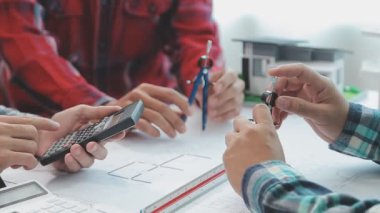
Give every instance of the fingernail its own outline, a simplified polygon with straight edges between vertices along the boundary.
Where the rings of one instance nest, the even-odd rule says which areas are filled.
[[[91,147],[90,148],[89,152],[93,153],[94,152],[97,150],[97,146],[95,145]]]
[[[290,106],[290,101],[280,97],[280,98],[277,99],[276,104],[277,107],[283,109],[288,109]]]

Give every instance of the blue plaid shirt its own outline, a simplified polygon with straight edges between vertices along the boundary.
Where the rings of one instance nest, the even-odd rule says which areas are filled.
[[[344,212],[365,212],[367,211],[380,212],[380,200],[359,200],[351,196],[344,194],[335,193],[317,184],[307,180],[297,171],[282,161],[269,161],[250,167],[245,173],[242,185],[243,198],[247,206],[251,211],[264,212],[323,212],[327,211]],[[380,160],[380,111],[367,108],[357,104],[350,103],[348,117],[342,132],[336,141],[330,145],[330,149],[346,154],[366,159],[370,159],[379,162]]]

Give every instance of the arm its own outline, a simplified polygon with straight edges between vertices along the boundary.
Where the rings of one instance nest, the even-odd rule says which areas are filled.
[[[380,209],[380,200],[365,200],[361,201],[349,195],[334,193],[327,189],[317,184],[307,180],[295,170],[281,161],[268,161],[251,167],[245,172],[242,185],[242,192],[244,200],[247,206],[251,211],[264,212],[323,212],[327,211],[346,212],[362,212]]]
[[[380,201],[376,200],[368,200],[362,201],[350,196],[332,192],[329,190],[305,179],[300,174],[285,163],[284,154],[269,111],[266,107],[260,104],[254,107],[253,112],[253,117],[256,123],[251,123],[245,118],[238,118],[234,120],[234,131],[227,134],[226,139],[227,148],[223,156],[224,163],[228,179],[235,191],[243,197],[247,206],[251,211],[264,212],[325,212],[329,210],[337,212],[363,212],[366,210],[380,210]]]
[[[330,148],[343,153],[367,159],[371,159],[377,161],[380,159],[380,150],[378,147],[380,140],[378,133],[380,129],[380,112],[352,103],[349,104],[335,87],[335,86],[330,80],[307,67],[301,64],[288,64],[272,69],[268,73],[279,78],[274,89],[280,95],[277,99],[273,114],[274,120],[278,121],[276,118],[282,119],[282,114],[293,113],[299,115],[305,119],[305,120],[322,139],[329,143]]]
[[[350,103],[348,115],[345,124],[341,133],[337,139],[331,144],[329,146],[331,149],[350,155],[366,159],[371,159],[375,161],[380,161],[380,138],[379,134],[380,130],[380,111],[368,108],[358,104]]]
[[[0,0],[0,49],[1,53],[11,69],[13,76],[13,80],[16,82],[34,97],[41,96],[52,101],[50,104],[56,108],[66,108],[81,103],[91,104],[92,105],[105,100],[109,97],[91,85],[87,83],[74,67],[57,53],[55,40],[44,29],[41,14],[41,7],[33,0]],[[69,95],[74,93],[76,95]]]

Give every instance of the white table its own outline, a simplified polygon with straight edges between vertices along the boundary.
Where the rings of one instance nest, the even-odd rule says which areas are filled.
[[[328,149],[328,145],[318,137],[306,123],[303,119],[295,116],[290,116],[282,126],[278,133],[283,146],[287,162],[302,173],[308,179],[338,192],[351,194],[360,198],[373,198],[380,199],[380,191],[378,187],[380,184],[380,166],[370,161],[343,155]],[[224,183],[219,187],[202,196],[180,210],[180,212],[207,212],[212,213],[223,212],[240,213],[248,212],[242,200],[233,190],[228,183]],[[378,107],[378,93],[375,91],[369,91],[366,97],[359,102],[365,105],[374,108]],[[241,114],[250,117],[250,107],[246,107]]]
[[[139,160],[152,161],[165,159],[169,155],[176,155],[185,153],[196,153],[203,155],[212,156],[213,160],[220,162],[225,148],[224,141],[224,134],[232,129],[231,123],[221,125],[210,123],[206,132],[202,133],[200,129],[200,117],[198,113],[194,119],[190,119],[188,125],[193,127],[185,134],[174,140],[167,140],[167,138],[153,139],[139,136],[131,138],[127,138],[125,143],[109,144],[109,156],[105,161],[97,162],[92,168],[84,170],[78,174],[63,174],[47,168],[38,168],[33,171],[14,170],[8,169],[2,175],[7,182],[19,182],[24,180],[33,179],[40,181],[54,193],[63,196],[90,202],[101,202],[123,208],[127,206],[137,206],[143,201],[149,199],[150,194],[140,194],[138,185],[128,185],[128,190],[117,187],[123,182],[107,176],[107,179],[99,179],[109,170],[103,168],[117,167],[116,163],[126,163],[131,156],[136,157],[136,153],[142,153]],[[299,170],[309,179],[338,192],[350,193],[361,198],[380,198],[380,192],[377,187],[380,183],[380,166],[372,162],[346,156],[327,149],[327,143],[322,141],[302,119],[294,116],[290,116],[279,131],[280,138],[282,142],[288,163]],[[180,209],[179,212],[243,212],[247,211],[240,197],[234,193],[227,182],[221,185],[207,193]],[[242,116],[251,117],[251,107],[245,107],[242,112]],[[165,193],[166,188],[156,188],[157,193]],[[114,196],[109,196],[110,192]]]

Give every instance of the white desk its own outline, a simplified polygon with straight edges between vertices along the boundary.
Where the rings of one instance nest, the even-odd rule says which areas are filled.
[[[290,116],[282,126],[278,133],[283,146],[287,162],[302,173],[308,179],[338,192],[347,193],[362,198],[373,198],[380,199],[380,191],[378,187],[380,184],[380,166],[370,161],[360,159],[343,155],[329,149],[327,143],[321,140],[306,123],[303,119],[295,116]],[[200,197],[180,210],[179,212],[204,212],[215,213],[219,212],[242,213],[248,212],[242,200],[233,190],[228,183],[224,183],[219,187]],[[364,99],[360,101],[363,105],[374,108],[378,107],[378,93],[374,91],[369,91]],[[241,113],[247,117],[251,116],[250,107],[246,107]]]
[[[140,137],[127,138],[126,142],[109,144],[109,157],[104,161],[99,161],[91,168],[76,174],[63,174],[47,168],[38,168],[33,171],[14,170],[8,169],[2,175],[5,180],[11,182],[18,182],[29,179],[34,179],[41,182],[54,193],[89,202],[100,202],[121,207],[137,205],[144,199],[149,199],[149,194],[138,194],[138,185],[121,190],[118,186],[123,181],[110,178],[103,180],[97,179],[106,172],[104,168],[114,168],[118,167],[114,162],[126,163],[129,157],[137,152],[142,154],[139,160],[146,161],[162,160],[169,155],[176,155],[186,153],[197,153],[201,155],[213,156],[213,160],[220,161],[225,148],[224,141],[224,134],[232,129],[231,123],[220,125],[210,123],[205,133],[200,132],[200,116],[196,114],[195,119],[190,119],[188,125],[197,127],[190,129],[188,133],[174,140],[160,139],[148,139]],[[303,120],[294,116],[290,116],[279,131],[280,138],[283,144],[287,162],[300,171],[308,178],[338,192],[350,193],[362,198],[380,198],[380,192],[377,187],[380,183],[380,167],[375,163],[343,155],[329,150],[326,143],[319,139],[316,135]],[[178,212],[247,212],[240,197],[235,194],[227,183],[225,183],[205,194],[184,207]],[[251,109],[248,107],[243,110],[242,114],[247,117],[251,117]],[[155,189],[157,193],[165,193],[165,187]],[[148,152],[147,148],[155,150],[155,154]],[[114,196],[110,197],[107,190],[111,190]],[[98,191],[93,188],[99,187]]]

